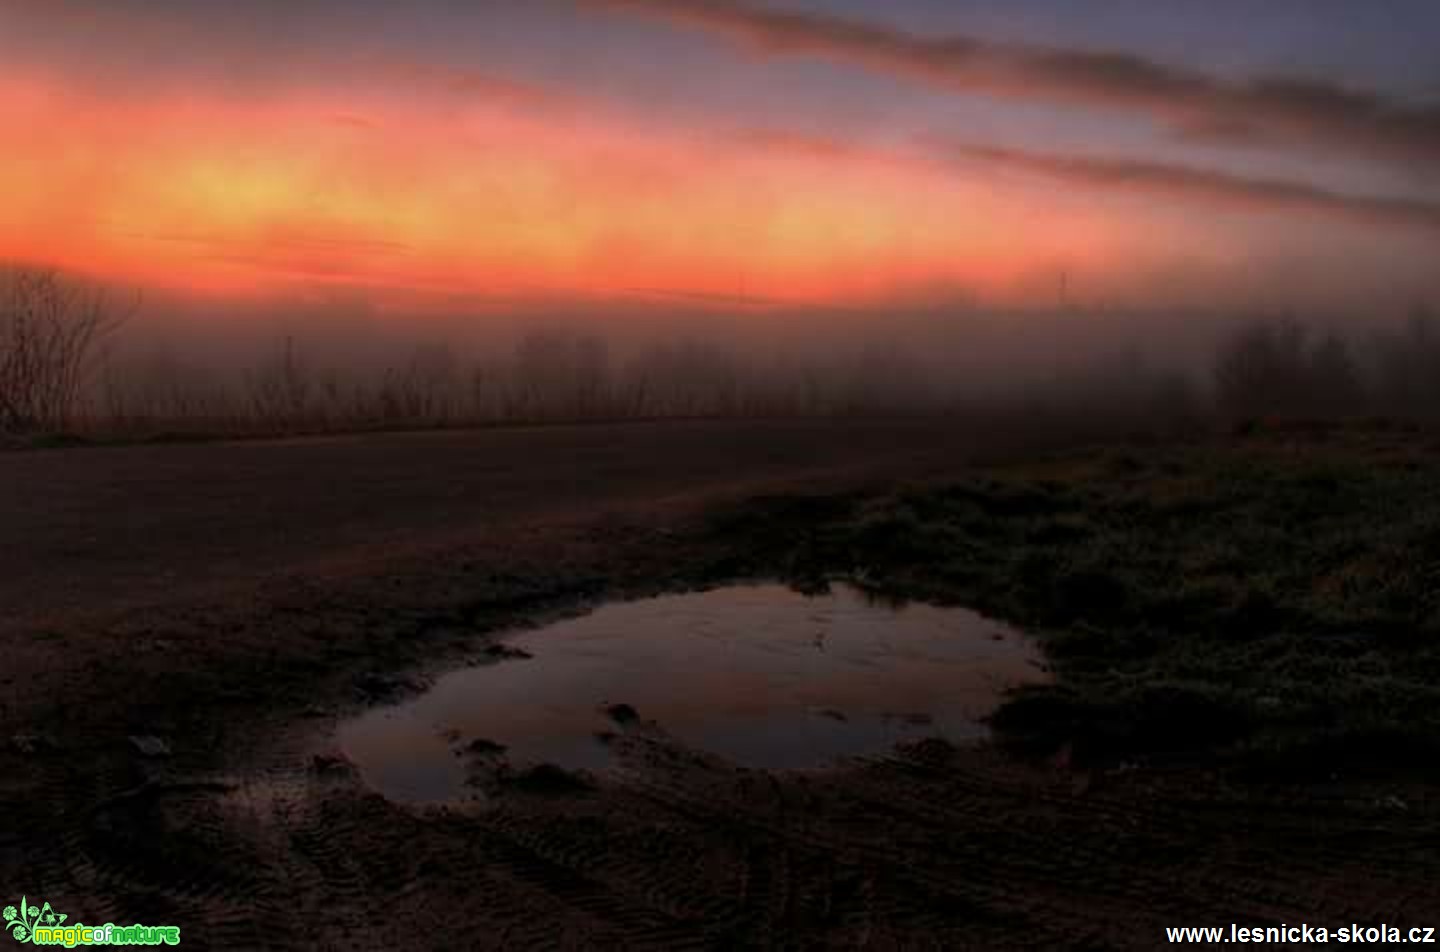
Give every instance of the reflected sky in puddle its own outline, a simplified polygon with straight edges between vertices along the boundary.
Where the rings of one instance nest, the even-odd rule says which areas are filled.
[[[686,746],[750,766],[780,768],[814,767],[846,756],[881,752],[904,740],[935,736],[962,742],[985,734],[981,721],[1010,685],[1039,679],[1039,652],[1021,633],[969,611],[914,604],[899,607],[874,601],[854,588],[837,586],[828,594],[810,598],[781,585],[754,585],[605,605],[590,614],[508,637],[505,642],[534,656],[450,672],[419,697],[395,706],[374,709],[340,726],[338,743],[371,786],[392,799],[429,803],[463,797],[473,758],[467,752],[477,740],[503,745],[511,765],[551,763],[574,769],[602,769],[613,755],[597,735],[620,729],[606,708],[621,704],[632,707],[643,721]]]

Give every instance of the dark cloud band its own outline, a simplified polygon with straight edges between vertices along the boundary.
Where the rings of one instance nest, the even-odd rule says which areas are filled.
[[[1018,99],[1063,103],[1139,114],[1164,123],[1187,136],[1281,146],[1322,144],[1337,150],[1418,163],[1440,159],[1440,103],[1411,103],[1375,92],[1352,89],[1320,80],[1266,76],[1238,84],[1134,55],[995,43],[966,36],[923,37],[865,21],[822,14],[779,12],[736,0],[580,0],[589,5],[654,17],[715,32],[765,56],[803,55],[828,58],[940,88]]]
[[[1378,197],[1348,194],[1285,180],[1249,177],[1185,166],[1136,160],[1045,153],[931,139],[927,144],[937,158],[954,163],[979,163],[1050,178],[1074,185],[1202,202],[1212,207],[1223,205],[1251,211],[1279,211],[1322,214],[1370,225],[1405,226],[1440,232],[1440,203],[1414,199]]]

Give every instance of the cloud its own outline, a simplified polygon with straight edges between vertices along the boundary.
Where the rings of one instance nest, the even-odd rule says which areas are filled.
[[[1131,54],[995,43],[963,35],[925,37],[866,21],[818,13],[780,12],[736,0],[580,0],[591,6],[643,15],[714,32],[764,56],[817,56],[943,89],[1018,99],[1077,105],[1147,116],[1189,137],[1279,146],[1324,144],[1347,152],[1385,156],[1407,162],[1440,160],[1440,102],[1413,103],[1378,93],[1312,79],[1272,76],[1232,82]]]
[[[746,146],[782,155],[885,164],[911,168],[963,166],[968,174],[977,165],[1052,179],[1081,188],[1131,192],[1244,210],[1326,215],[1366,225],[1440,230],[1440,203],[1416,198],[1372,196],[1340,192],[1293,180],[1255,177],[1185,165],[1128,158],[1051,153],[1010,148],[934,135],[915,137],[912,150],[868,148],[833,138],[756,127],[738,130],[732,138]]]
[[[1307,184],[1278,179],[1250,177],[1188,166],[1138,160],[1044,153],[933,139],[926,141],[936,158],[958,163],[981,163],[1041,176],[1079,186],[1140,193],[1238,208],[1242,210],[1317,213],[1371,225],[1403,226],[1440,231],[1440,203],[1414,199],[1367,196],[1342,193]]]

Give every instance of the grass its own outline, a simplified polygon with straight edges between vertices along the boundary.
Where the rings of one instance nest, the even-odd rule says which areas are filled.
[[[730,513],[717,528],[737,545],[736,558],[813,586],[836,577],[849,577],[886,596],[965,604],[1028,628],[1042,639],[1058,676],[1054,684],[1019,691],[995,714],[994,725],[1005,740],[1037,753],[1068,745],[1078,760],[1229,758],[1253,769],[1326,773],[1425,764],[1440,750],[1440,443],[1414,429],[1358,426],[1267,428],[1205,444],[1093,450],[987,470],[946,485],[836,499],[775,498],[750,514]]]

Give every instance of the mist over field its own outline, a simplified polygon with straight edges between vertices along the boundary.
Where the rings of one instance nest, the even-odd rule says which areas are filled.
[[[26,285],[49,284],[94,310],[99,323],[66,372],[74,375],[64,408],[27,422],[12,413],[11,431],[57,430],[109,437],[178,432],[217,435],[650,418],[948,414],[980,427],[988,417],[1051,423],[1058,414],[1087,433],[1183,433],[1260,417],[1427,419],[1439,414],[1440,331],[1423,299],[1371,300],[1363,312],[1270,306],[1127,308],[1086,300],[1070,273],[1058,273],[1053,304],[999,306],[968,300],[899,303],[875,308],[790,308],[741,298],[699,302],[471,303],[458,310],[402,310],[353,293],[232,301],[126,288],[65,274],[21,269],[6,274],[10,355],[23,353]]]

